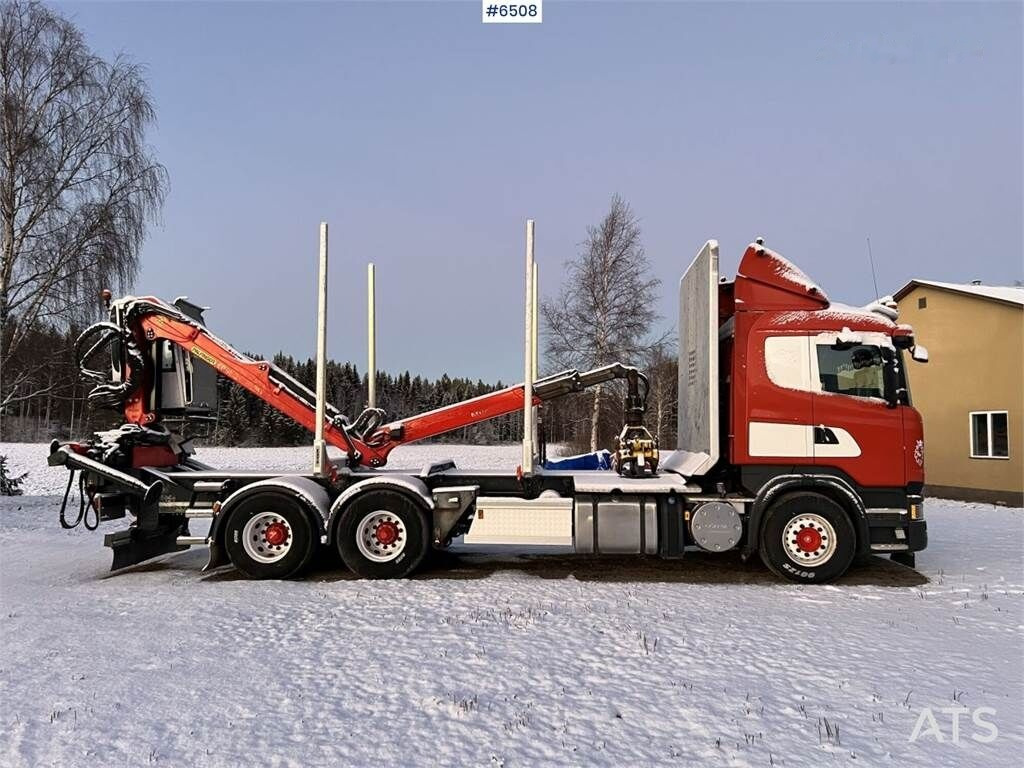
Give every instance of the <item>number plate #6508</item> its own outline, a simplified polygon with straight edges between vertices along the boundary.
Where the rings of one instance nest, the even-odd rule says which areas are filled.
[[[482,23],[541,23],[543,16],[542,12],[543,0],[533,0],[523,3],[501,3],[490,0],[482,0]]]

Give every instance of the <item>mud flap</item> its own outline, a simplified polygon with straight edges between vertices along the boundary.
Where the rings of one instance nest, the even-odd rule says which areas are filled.
[[[119,570],[167,553],[188,550],[188,545],[177,544],[177,537],[182,534],[182,525],[176,525],[170,529],[163,527],[152,530],[144,530],[134,526],[127,529],[104,535],[104,545],[110,547],[113,552],[112,571]]]
[[[911,568],[916,568],[916,560],[914,552],[895,552],[890,555],[891,560],[901,565]]]
[[[202,568],[203,572],[210,571],[222,566],[230,563],[222,543],[218,540],[211,540],[208,547],[208,559],[206,565]]]

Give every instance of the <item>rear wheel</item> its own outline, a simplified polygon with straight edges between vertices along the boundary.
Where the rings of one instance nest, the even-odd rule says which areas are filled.
[[[336,545],[343,561],[354,573],[365,578],[403,578],[412,573],[423,561],[430,547],[429,528],[425,515],[420,506],[402,493],[388,490],[371,490],[357,497],[342,514],[335,532]]]
[[[310,562],[318,540],[306,511],[298,501],[283,494],[270,492],[256,494],[239,502],[225,524],[224,544],[232,564],[245,575],[257,579],[283,579],[296,575]]]
[[[831,499],[816,493],[804,492],[786,496],[768,510],[762,529],[760,552],[761,559],[775,574],[796,582],[822,583],[837,578],[847,571],[853,561],[856,551],[856,537],[853,525],[843,508]]]

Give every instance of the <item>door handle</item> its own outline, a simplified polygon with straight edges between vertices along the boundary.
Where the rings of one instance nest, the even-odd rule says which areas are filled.
[[[814,428],[814,443],[824,445],[838,445],[839,441],[838,438],[832,429],[824,426],[818,426]]]

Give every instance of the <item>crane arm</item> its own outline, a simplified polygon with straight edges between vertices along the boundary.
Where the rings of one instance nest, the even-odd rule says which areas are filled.
[[[312,432],[316,427],[316,396],[309,388],[267,360],[252,360],[212,334],[203,324],[185,315],[175,307],[152,297],[122,299],[111,311],[112,322],[99,324],[79,338],[81,346],[94,328],[110,334],[120,328],[122,345],[134,351],[114,356],[123,361],[120,384],[101,384],[92,391],[95,400],[101,395],[122,407],[126,421],[146,428],[160,420],[159,407],[151,407],[152,372],[146,370],[146,355],[139,353],[158,340],[168,340]],[[383,425],[384,411],[368,408],[352,423],[335,406],[327,404],[323,436],[329,444],[346,452],[351,466],[383,467],[390,452],[399,446],[426,439],[521,410],[524,404],[525,386],[520,384]],[[617,363],[582,373],[570,369],[536,381],[533,390],[533,403],[537,405],[615,379],[625,378],[630,384],[626,402],[643,402],[646,396],[646,378],[637,369]],[[80,361],[84,377],[96,380],[101,375],[88,369],[84,357]],[[100,342],[91,344],[85,356],[94,354]],[[637,382],[644,382],[644,395],[638,395]]]

